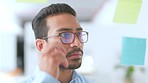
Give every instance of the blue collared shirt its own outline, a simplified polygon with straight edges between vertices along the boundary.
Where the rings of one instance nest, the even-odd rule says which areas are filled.
[[[39,68],[37,67],[33,75],[29,76],[28,78],[18,83],[59,83],[61,82],[49,74],[45,72],[39,70]],[[79,74],[75,71],[74,71],[72,76],[72,80],[68,83],[93,83],[91,82],[87,79],[81,75]]]

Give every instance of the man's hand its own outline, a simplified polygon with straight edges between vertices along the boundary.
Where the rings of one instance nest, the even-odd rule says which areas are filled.
[[[40,70],[48,73],[54,77],[58,79],[60,66],[62,66],[66,68],[68,67],[68,62],[66,58],[66,50],[64,48],[60,47],[48,47],[48,49],[44,49],[43,53],[42,51],[39,57],[39,66]]]

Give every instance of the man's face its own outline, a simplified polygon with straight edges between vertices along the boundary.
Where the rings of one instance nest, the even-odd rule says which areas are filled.
[[[66,52],[65,56],[68,62],[68,69],[75,69],[80,67],[82,60],[83,50],[82,52],[83,46],[83,45],[75,34],[75,38],[73,42],[69,44],[65,44],[61,42],[61,40],[59,36],[48,38],[48,40],[46,46],[46,51],[51,50],[47,48],[51,45],[54,45],[56,47],[60,47],[65,49],[66,51]],[[58,34],[64,32],[72,32],[74,33],[82,31],[82,28],[81,28],[79,23],[77,19],[75,19],[77,18],[69,14],[60,14],[58,15],[52,16],[48,16],[46,19],[46,23],[48,29],[49,27],[48,36],[49,36]]]

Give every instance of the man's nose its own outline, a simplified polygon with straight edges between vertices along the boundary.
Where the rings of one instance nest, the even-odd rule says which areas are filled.
[[[74,41],[69,45],[72,47],[77,46],[78,47],[82,46],[82,44],[79,39],[76,35],[75,33],[75,36]]]

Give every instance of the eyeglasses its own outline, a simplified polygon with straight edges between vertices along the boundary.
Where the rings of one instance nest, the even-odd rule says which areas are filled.
[[[86,43],[88,40],[88,32],[84,31],[80,31],[82,32],[75,32],[77,33],[69,32],[63,32],[56,35],[54,35],[47,37],[43,37],[43,39],[46,39],[52,37],[59,36],[61,40],[62,43],[65,44],[70,44],[74,42],[75,38],[75,33],[81,43]]]

